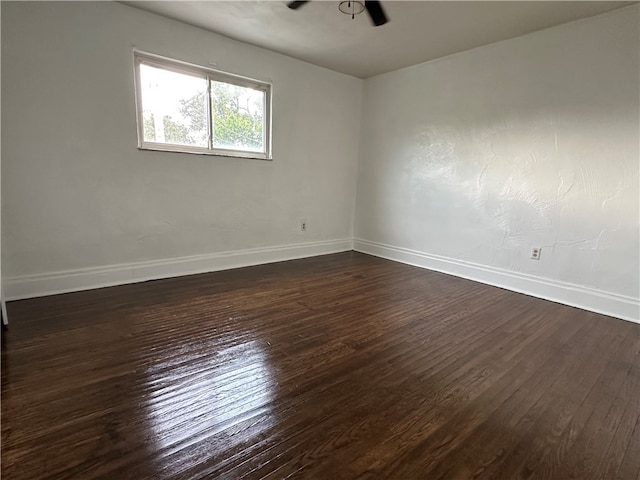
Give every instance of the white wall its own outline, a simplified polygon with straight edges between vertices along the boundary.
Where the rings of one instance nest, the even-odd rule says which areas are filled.
[[[8,323],[7,311],[6,309],[4,293],[2,278],[2,271],[1,264],[2,266],[1,253],[2,250],[1,245],[1,214],[2,210],[1,205],[1,192],[0,194],[0,309],[2,313],[2,317],[4,324]],[[0,1],[0,26],[1,24],[1,16],[2,4]],[[1,148],[0,151],[0,173],[2,169],[1,166]],[[0,137],[1,135],[1,118],[0,120]],[[1,73],[1,64],[0,67],[0,80],[2,76]],[[1,191],[1,177],[0,179],[0,193]],[[0,91],[1,89],[1,79],[0,81]],[[1,33],[1,27],[0,30]]]
[[[130,263],[164,261],[173,258],[313,243],[314,248],[294,250],[300,255],[334,249],[351,249],[362,81],[120,4],[109,2],[3,2],[2,44],[3,270],[6,285],[15,296],[29,296],[32,290],[74,289],[105,277],[105,282],[119,283],[138,273],[125,270]],[[265,161],[143,151],[137,150],[132,47],[205,66],[214,61],[221,70],[273,82],[273,162]],[[216,261],[200,269],[198,256],[184,271],[216,268]],[[63,277],[88,274],[74,283],[64,284]],[[308,220],[308,232],[299,232],[299,219]],[[272,259],[292,254],[286,248]],[[258,255],[247,263],[266,260]],[[155,276],[174,271],[158,269]]]
[[[541,288],[539,295],[634,319],[638,318],[639,274],[639,6],[625,9],[480,48],[365,80],[364,90],[355,236],[357,249],[525,291]],[[569,298],[574,290],[625,303],[624,313]],[[533,246],[543,247],[539,262],[529,258]]]

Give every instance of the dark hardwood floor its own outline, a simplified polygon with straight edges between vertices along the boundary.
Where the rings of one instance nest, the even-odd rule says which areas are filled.
[[[295,478],[318,479],[639,479],[640,468],[640,325],[618,320],[437,273],[351,252],[262,266],[20,301],[9,303],[10,326],[2,335],[2,474],[5,479],[276,479]]]

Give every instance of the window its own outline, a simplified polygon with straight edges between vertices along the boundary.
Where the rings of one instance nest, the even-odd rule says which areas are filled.
[[[267,159],[271,159],[270,140],[270,122],[271,86],[266,83],[135,51],[135,67],[138,134],[138,147],[143,149]]]

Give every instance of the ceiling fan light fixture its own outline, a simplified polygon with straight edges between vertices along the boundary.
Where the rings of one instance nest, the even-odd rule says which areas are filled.
[[[364,2],[357,0],[344,0],[340,2],[338,7],[340,12],[344,14],[351,15],[352,19],[354,19],[355,15],[359,15],[365,11],[365,6]]]

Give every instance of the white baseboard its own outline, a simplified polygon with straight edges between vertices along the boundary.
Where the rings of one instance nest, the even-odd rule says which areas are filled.
[[[344,239],[327,241],[223,252],[162,260],[89,268],[7,278],[3,282],[5,300],[8,301],[164,278],[217,271],[352,250],[476,281],[536,297],[635,322],[640,324],[640,300],[634,298],[590,288],[496,268],[359,239]]]
[[[353,243],[351,239],[325,241],[223,252],[153,261],[140,262],[102,267],[80,269],[8,278],[4,279],[4,291],[8,301],[103,287],[171,277],[224,270],[333,253],[352,250]]]
[[[409,249],[396,247],[360,239],[354,239],[354,250],[391,260],[472,280],[513,291],[630,321],[640,323],[640,299],[611,293],[572,284],[519,273],[425,253]]]
[[[8,325],[8,315],[6,307],[6,303],[3,295],[0,299],[0,309],[2,313],[2,322],[4,325]]]

